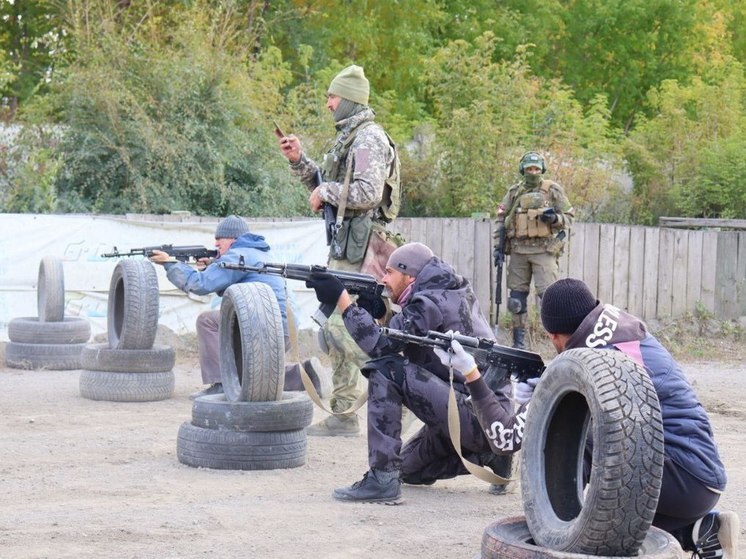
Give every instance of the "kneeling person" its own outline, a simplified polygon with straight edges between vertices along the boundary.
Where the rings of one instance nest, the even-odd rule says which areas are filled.
[[[355,304],[339,280],[327,273],[318,273],[306,284],[314,289],[321,303],[336,304],[353,339],[372,359],[361,369],[369,381],[368,416],[368,459],[370,468],[361,481],[334,491],[333,497],[346,501],[398,503],[401,499],[401,483],[426,484],[468,473],[451,443],[447,423],[447,404],[449,392],[449,372],[431,348],[402,343],[384,336],[375,320],[382,317],[384,306],[360,297]],[[452,267],[434,255],[428,247],[419,243],[409,243],[395,250],[390,257],[382,280],[392,301],[401,307],[401,312],[390,319],[389,327],[420,336],[431,330],[442,332],[457,331],[465,335],[495,339],[468,281],[455,273]],[[510,474],[510,462],[497,464],[489,441],[467,402],[468,394],[463,374],[456,373],[454,383],[461,427],[461,442],[463,455],[477,464],[488,464],[505,478]],[[401,437],[401,418],[404,405],[425,424],[418,432],[403,445]],[[501,398],[512,411],[511,386],[508,378],[499,389]]]

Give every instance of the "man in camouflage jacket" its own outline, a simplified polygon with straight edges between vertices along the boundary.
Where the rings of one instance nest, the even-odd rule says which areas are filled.
[[[321,211],[324,204],[330,204],[338,209],[341,205],[346,207],[342,224],[332,248],[337,247],[338,251],[330,250],[329,268],[359,272],[373,224],[383,225],[390,192],[386,191],[394,173],[398,189],[398,170],[395,166],[395,146],[381,126],[374,122],[375,112],[368,106],[369,84],[361,67],[353,65],[341,71],[332,81],[329,87],[326,106],[332,113],[337,131],[335,143],[319,165],[309,158],[303,150],[299,139],[294,134],[280,138],[280,147],[293,172],[311,192],[309,199],[311,209],[315,212]],[[308,428],[308,435],[332,436],[336,435],[349,436],[360,432],[356,414],[339,414],[351,407],[361,393],[359,369],[367,358],[350,337],[339,314],[335,313],[320,331],[320,341],[323,349],[328,352],[332,365],[333,392],[329,401],[335,414]],[[321,183],[316,177],[320,171]]]
[[[400,482],[429,485],[440,479],[446,479],[468,473],[452,445],[447,427],[447,404],[449,392],[449,371],[432,349],[390,339],[381,333],[375,318],[379,318],[384,307],[380,300],[375,305],[361,297],[355,304],[338,279],[327,273],[315,275],[306,285],[315,289],[320,302],[337,305],[352,337],[372,359],[362,369],[369,382],[368,417],[368,456],[370,469],[358,483],[334,490],[333,497],[344,501],[398,503],[401,499]],[[480,308],[478,301],[468,281],[455,273],[451,266],[434,256],[429,248],[419,243],[408,243],[397,249],[390,256],[383,281],[393,302],[401,307],[401,312],[391,318],[389,326],[414,335],[425,335],[428,330],[457,331],[465,335],[494,339],[492,331]],[[461,446],[465,457],[479,464],[487,463],[495,469],[489,442],[467,402],[468,393],[463,375],[455,371],[454,384],[461,428]],[[403,445],[401,440],[403,406],[412,411],[425,425]],[[505,398],[510,399],[511,381],[507,378],[498,388]],[[509,475],[509,461],[508,470],[495,472],[503,476]]]
[[[528,298],[532,276],[539,300],[548,286],[558,279],[559,272],[558,259],[564,247],[564,239],[574,219],[574,211],[560,185],[553,181],[541,179],[546,170],[544,158],[536,152],[528,152],[521,158],[518,171],[525,177],[523,181],[510,187],[497,210],[495,237],[497,242],[494,250],[510,256],[508,264],[507,287],[509,294],[507,307],[512,316],[513,347],[525,349],[525,330],[527,323]],[[501,238],[505,238],[504,247],[500,243]]]

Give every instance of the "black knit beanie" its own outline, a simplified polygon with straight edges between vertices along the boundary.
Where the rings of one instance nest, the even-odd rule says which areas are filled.
[[[543,294],[541,302],[541,320],[546,331],[550,333],[573,334],[590,312],[597,306],[599,302],[590,291],[583,281],[571,278],[565,278],[552,283]]]

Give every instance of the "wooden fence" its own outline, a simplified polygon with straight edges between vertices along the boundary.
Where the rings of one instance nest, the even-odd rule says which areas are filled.
[[[746,316],[746,231],[695,230],[670,227],[648,227],[607,224],[577,223],[570,229],[564,253],[560,259],[560,276],[583,279],[599,298],[646,320],[680,317],[687,313],[694,313],[699,305],[721,321]],[[454,218],[398,218],[390,227],[394,232],[399,232],[409,241],[418,241],[426,244],[470,281],[483,307],[494,324],[494,295],[495,275],[492,263],[492,222],[488,219]],[[216,221],[220,218],[181,216],[150,216],[130,213],[130,218],[172,221]],[[252,218],[248,221],[289,221],[309,218]],[[507,301],[504,278],[501,299]],[[504,304],[500,313],[507,312]]]
[[[746,232],[676,229],[606,224],[578,223],[571,228],[565,252],[560,259],[560,276],[583,279],[598,297],[644,319],[680,317],[687,313],[694,313],[699,305],[721,320],[746,316]],[[393,230],[401,233],[407,240],[425,243],[471,282],[481,303],[494,322],[494,270],[492,264],[492,222],[486,219],[450,218],[399,218],[392,225]],[[503,280],[503,302],[507,299]]]

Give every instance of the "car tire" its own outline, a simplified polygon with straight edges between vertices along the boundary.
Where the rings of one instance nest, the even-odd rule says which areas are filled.
[[[207,429],[185,422],[180,427],[177,440],[177,456],[180,462],[188,466],[204,468],[234,470],[264,470],[293,468],[306,464],[307,437],[304,429],[274,432],[244,432],[224,430]]]
[[[264,432],[287,431],[302,429],[310,425],[313,417],[313,403],[305,392],[283,392],[282,399],[277,401],[257,402],[230,402],[221,394],[202,396],[195,399],[192,408],[192,425],[199,427],[220,430],[231,430],[243,432],[260,431]]]
[[[134,350],[150,349],[153,345],[156,335],[159,310],[159,292],[157,276],[153,264],[146,260],[122,260],[116,266],[112,274],[108,299],[107,334],[110,348]]]
[[[527,416],[522,453],[521,481],[525,515],[531,534],[539,546],[554,550],[605,556],[634,556],[645,538],[654,517],[660,492],[663,467],[663,432],[659,401],[651,380],[644,368],[619,351],[582,348],[564,351],[549,364],[532,396]],[[583,472],[587,437],[592,443],[592,464],[586,485]]]
[[[107,343],[98,343],[96,344],[87,344],[83,349],[80,356],[81,368],[91,370],[114,372],[151,373],[172,371],[175,363],[175,351],[171,347],[163,345],[155,345],[150,349],[129,350],[121,349],[110,349]]]
[[[559,551],[537,546],[534,542],[524,516],[501,519],[488,525],[482,535],[480,559],[597,559],[599,555],[592,555]],[[639,549],[639,554],[633,555],[638,559],[680,559],[683,553],[679,544],[672,535],[655,527],[651,527],[646,535]],[[622,556],[612,556],[605,559],[621,559]]]
[[[55,322],[63,320],[64,314],[65,300],[64,273],[62,260],[55,256],[48,255],[43,257],[40,263],[38,272],[37,289],[37,298],[38,316],[40,322]]]
[[[284,381],[284,335],[281,312],[276,298],[270,286],[260,282],[233,284],[225,291],[221,305],[219,334],[220,338],[220,363],[222,383],[226,399],[231,402],[244,401],[276,401],[281,398]]]
[[[137,373],[82,370],[79,380],[79,387],[81,396],[88,399],[121,402],[144,402],[164,400],[169,398],[173,395],[175,384],[175,376],[173,372]]]
[[[5,348],[5,355],[7,367],[31,370],[35,369],[68,370],[80,369],[80,354],[85,344],[35,344],[8,342]]]
[[[11,342],[34,344],[40,343],[51,344],[78,344],[87,342],[91,335],[91,325],[85,318],[73,317],[65,317],[61,320],[56,322],[46,322],[34,317],[17,317],[8,322],[8,336]]]

